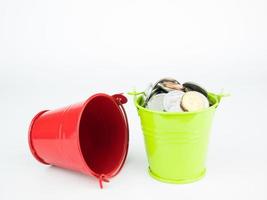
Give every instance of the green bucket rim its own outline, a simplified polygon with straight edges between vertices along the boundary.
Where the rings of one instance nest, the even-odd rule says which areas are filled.
[[[135,95],[134,96],[134,103],[137,108],[145,112],[154,113],[162,115],[187,115],[200,113],[204,112],[208,112],[209,111],[217,108],[219,104],[222,97],[227,96],[222,94],[219,95],[212,93],[209,92],[208,95],[209,101],[210,99],[213,103],[213,105],[208,108],[197,111],[189,112],[168,112],[156,111],[148,109],[140,105],[139,104],[138,102],[141,97],[143,97],[140,95],[144,93],[138,93]]]

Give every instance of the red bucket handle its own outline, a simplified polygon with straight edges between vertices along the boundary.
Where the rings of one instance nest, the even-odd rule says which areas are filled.
[[[120,94],[116,94],[114,95],[113,96],[113,97],[120,107],[123,113],[125,120],[126,124],[127,132],[129,132],[129,127],[127,115],[124,106],[123,108],[123,104],[127,103],[128,100],[127,99],[124,95]]]
[[[128,100],[127,99],[123,94],[116,94],[112,95],[112,96],[116,102],[119,106],[124,116],[125,121],[126,125],[126,130],[128,134],[129,132],[129,125],[128,120],[125,109],[123,105],[123,104],[127,103]],[[102,174],[100,174],[98,178],[99,180],[99,185],[102,190],[103,188],[103,182],[109,182],[108,177],[106,175]],[[115,176],[121,169],[126,159],[128,151],[127,151],[123,161],[122,162],[121,166],[120,167],[117,171],[113,176]],[[128,146],[129,142],[127,142],[127,148],[128,150]]]

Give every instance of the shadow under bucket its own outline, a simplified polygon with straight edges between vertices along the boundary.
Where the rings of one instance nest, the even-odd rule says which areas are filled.
[[[127,155],[128,147],[129,134],[127,117],[122,104],[127,103],[127,98],[120,94],[117,94],[112,96],[100,93],[92,96],[86,101],[51,111],[46,110],[39,113],[32,120],[29,130],[29,145],[32,153],[37,160],[43,163],[57,166],[81,172],[85,174],[97,177],[102,189],[102,181],[108,181],[108,178],[115,176],[120,170],[123,165]]]
[[[174,113],[152,111],[141,106],[143,102],[143,96],[135,96],[134,100],[141,122],[149,166],[149,174],[154,178],[161,181],[171,183],[186,183],[193,182],[202,178],[205,174],[206,170],[205,165],[209,136],[210,131],[214,114],[222,96],[209,93],[208,98],[212,105],[208,108],[197,112],[172,112]]]

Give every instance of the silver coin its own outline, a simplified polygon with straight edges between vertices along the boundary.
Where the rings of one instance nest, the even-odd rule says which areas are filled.
[[[143,106],[146,107],[148,103],[153,96],[157,94],[163,93],[167,93],[168,91],[159,86],[161,85],[158,84],[165,82],[170,82],[179,84],[180,83],[176,80],[172,78],[164,78],[162,79],[161,79],[154,84],[151,93],[150,91],[150,96],[149,94],[146,98]]]
[[[154,96],[158,94],[165,93],[166,93],[166,91],[161,89],[160,87],[155,87],[157,88],[154,88],[148,97],[147,97],[144,105],[146,106],[149,100]]]
[[[145,92],[144,92],[146,97],[150,96],[151,92],[152,94],[153,88],[153,83],[150,83],[146,89]]]
[[[163,101],[163,106],[165,111],[170,112],[183,112],[183,110],[180,105],[181,104],[181,100],[184,94],[186,94],[182,91],[179,91],[176,90],[172,91],[166,94]]]
[[[159,93],[161,94],[157,94],[151,97],[151,98],[147,103],[146,109],[147,108],[151,110],[158,111],[164,111],[163,102],[164,98],[166,94],[167,93]]]

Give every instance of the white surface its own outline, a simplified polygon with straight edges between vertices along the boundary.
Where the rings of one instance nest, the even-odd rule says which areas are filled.
[[[0,151],[0,200],[33,199],[193,199],[255,199],[259,200],[267,199],[267,135],[266,126],[267,46],[267,4],[265,0],[243,1],[234,0],[218,1],[211,0],[167,1],[103,1],[82,1],[58,0],[38,1],[0,0],[0,116],[1,128]],[[113,93],[129,91],[134,87],[143,90],[149,82],[171,75],[181,81],[194,81],[204,86],[210,91],[219,92],[222,87],[233,96],[223,99],[215,117],[210,142],[207,166],[207,176],[202,180],[193,184],[179,185],[166,184],[153,180],[146,172],[147,164],[138,116],[131,100],[126,107],[130,123],[130,144],[129,153],[124,169],[101,191],[98,187],[98,183],[92,178],[73,172],[43,165],[35,161],[29,151],[27,140],[27,128],[32,117],[39,111],[46,108],[52,109],[86,99],[89,95],[99,92]]]

